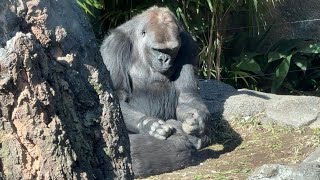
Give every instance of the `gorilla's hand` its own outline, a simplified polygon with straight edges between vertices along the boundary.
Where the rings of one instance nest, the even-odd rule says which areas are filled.
[[[203,109],[203,110],[200,108],[197,109],[192,107],[188,105],[180,105],[182,106],[178,107],[178,111],[179,120],[182,121],[182,128],[187,134],[194,135],[201,135],[204,133],[205,127],[206,122],[208,118],[208,114],[206,109]]]
[[[182,129],[188,134],[199,135],[203,134],[205,127],[205,123],[207,116],[206,118],[205,113],[201,113],[201,112],[195,109],[192,109],[191,112],[188,113],[189,116],[187,117],[186,118],[182,125]]]
[[[146,119],[145,119],[138,125],[140,130],[143,132],[141,133],[146,133],[158,139],[163,140],[170,136],[172,133],[174,128],[169,124],[168,124],[164,121],[160,119],[152,118],[148,118]]]

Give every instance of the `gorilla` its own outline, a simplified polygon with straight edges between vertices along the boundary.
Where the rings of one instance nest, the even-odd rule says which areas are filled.
[[[154,6],[114,29],[109,34],[104,40],[100,49],[103,60],[110,73],[114,89],[119,99],[122,113],[129,134],[131,154],[134,172],[136,177],[158,174],[182,168],[188,166],[192,163],[192,156],[199,149],[208,144],[209,139],[206,134],[207,124],[210,114],[199,94],[197,80],[194,74],[198,59],[198,49],[197,45],[190,35],[182,27],[173,13],[167,8]]]

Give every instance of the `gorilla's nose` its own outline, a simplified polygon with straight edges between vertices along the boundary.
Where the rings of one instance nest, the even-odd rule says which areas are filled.
[[[158,60],[163,64],[169,65],[171,63],[171,59],[170,55],[165,54],[161,53],[158,57]]]

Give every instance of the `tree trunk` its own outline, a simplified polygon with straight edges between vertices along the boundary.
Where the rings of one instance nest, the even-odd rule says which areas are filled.
[[[74,0],[1,0],[0,5],[0,158],[0,179],[133,179],[128,137],[118,103],[113,94],[109,75],[103,63],[90,25],[81,12]]]

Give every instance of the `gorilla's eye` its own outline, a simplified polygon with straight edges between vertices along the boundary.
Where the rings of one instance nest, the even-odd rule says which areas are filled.
[[[159,52],[164,54],[173,55],[174,54],[174,50],[172,49],[166,48],[162,49],[152,48],[154,51]]]
[[[145,29],[144,31],[143,29],[141,33],[143,37],[144,37],[146,33]]]

